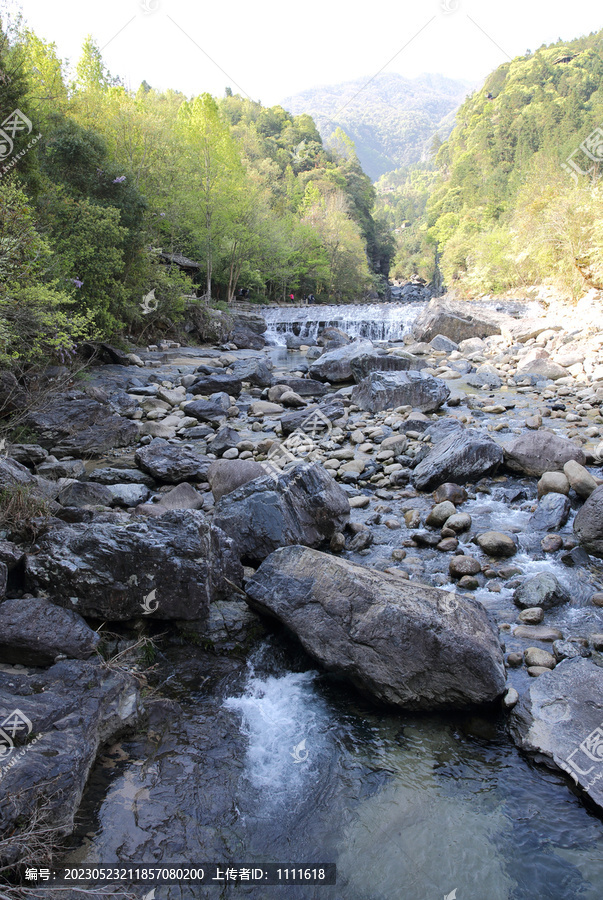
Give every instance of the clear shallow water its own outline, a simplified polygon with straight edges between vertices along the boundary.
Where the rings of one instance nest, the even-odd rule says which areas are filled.
[[[113,747],[97,767],[84,799],[83,823],[65,863],[180,862],[223,861],[235,866],[248,862],[337,862],[337,887],[248,887],[157,886],[155,900],[238,895],[333,900],[439,900],[457,889],[457,900],[599,899],[603,892],[603,827],[557,775],[530,766],[509,742],[497,713],[445,717],[409,715],[379,708],[313,668],[300,651],[271,637],[248,663],[224,672],[205,694],[198,673],[207,671],[207,659],[181,657],[167,664],[178,673],[169,683],[182,711],[166,711],[148,733]],[[290,754],[305,740],[300,763]]]

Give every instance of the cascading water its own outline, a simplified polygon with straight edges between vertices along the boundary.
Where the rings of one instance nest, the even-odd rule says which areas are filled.
[[[293,333],[314,343],[320,330],[325,327],[338,327],[353,338],[360,337],[376,341],[401,341],[410,330],[421,310],[425,308],[424,304],[376,304],[335,306],[316,306],[289,308],[277,307],[265,307],[261,311],[267,323],[267,330],[264,336],[271,345],[285,346],[285,333]]]

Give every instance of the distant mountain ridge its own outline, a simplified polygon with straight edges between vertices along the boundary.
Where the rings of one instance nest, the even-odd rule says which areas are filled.
[[[283,107],[294,114],[308,113],[313,117],[325,142],[339,125],[355,143],[357,154],[365,172],[374,180],[389,171],[418,162],[425,157],[436,134],[445,141],[454,126],[454,114],[472,88],[469,82],[454,80],[438,74],[423,74],[410,80],[398,74],[384,74],[376,77],[367,85],[368,77],[333,85],[315,87],[282,100]]]

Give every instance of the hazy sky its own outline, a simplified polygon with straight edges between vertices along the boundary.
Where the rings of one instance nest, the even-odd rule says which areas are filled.
[[[135,90],[144,79],[157,89],[173,87],[189,95],[205,91],[222,96],[226,85],[268,105],[280,102],[284,97],[313,86],[372,76],[381,69],[409,76],[431,71],[477,83],[504,60],[560,38],[567,40],[603,28],[603,9],[592,0],[455,0],[375,0],[359,5],[351,0],[299,0],[289,3],[278,0],[108,0],[77,4],[72,0],[24,0],[22,8],[26,21],[42,39],[55,42],[60,57],[76,62],[85,36],[90,32],[102,49],[106,66]]]

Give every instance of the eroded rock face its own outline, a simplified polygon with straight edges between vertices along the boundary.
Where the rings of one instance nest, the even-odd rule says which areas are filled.
[[[583,465],[586,461],[583,451],[574,443],[570,440],[545,429],[520,435],[516,440],[504,446],[505,465],[513,471],[521,472],[527,475],[538,477],[549,471],[563,471],[564,465],[570,460],[574,460]]]
[[[173,444],[162,438],[155,438],[150,444],[137,450],[135,455],[136,463],[142,470],[161,482],[176,484],[186,481],[206,481],[210,460],[180,446]]]
[[[52,451],[56,457],[73,456],[80,458],[94,458],[101,457],[111,449],[128,446],[137,440],[139,433],[138,426],[132,421],[114,413],[108,403],[101,403],[76,390],[67,394],[59,394],[46,400],[41,408],[32,411],[28,414],[25,424],[36,433],[38,442],[44,448]]]
[[[233,540],[240,558],[256,562],[264,559],[277,548],[293,544],[317,546],[342,530],[348,521],[350,509],[347,494],[321,465],[299,465],[277,476],[254,480],[223,496],[215,506],[214,523]]]
[[[93,654],[101,639],[76,612],[58,607],[46,599],[24,599],[7,599],[0,604],[0,663],[40,666],[52,665],[59,653],[71,659],[87,659]]]
[[[335,383],[351,381],[353,376],[351,361],[373,351],[373,343],[368,340],[359,340],[322,354],[317,360],[310,365],[310,376],[315,379]]]
[[[578,657],[563,660],[551,671],[535,679],[512,712],[510,721],[511,733],[518,747],[538,761],[567,773],[575,783],[599,808],[603,808],[603,755],[599,732],[603,715],[603,670],[589,660]]]
[[[409,371],[385,373],[374,372],[354,388],[350,399],[362,409],[374,413],[384,410],[406,405],[422,412],[432,412],[440,408],[450,395],[450,390],[443,380],[419,372]]]
[[[437,444],[425,458],[415,468],[412,481],[419,490],[432,490],[447,482],[454,482],[460,484],[476,481],[483,476],[495,473],[503,458],[502,448],[488,436],[472,430],[457,429]]]
[[[500,325],[495,315],[484,310],[472,307],[468,304],[454,304],[450,301],[432,300],[426,308],[417,319],[413,327],[413,334],[417,341],[430,342],[439,335],[443,335],[458,344],[465,339],[480,338],[500,333]]]
[[[217,528],[209,524],[203,512],[191,510],[173,510],[156,519],[136,519],[122,523],[75,524],[52,530],[39,539],[36,552],[27,554],[25,578],[28,590],[33,593],[44,592],[52,602],[86,616],[118,621],[149,614],[158,619],[206,620],[211,600],[230,597],[231,587],[226,579],[239,587],[242,577],[242,570],[232,541]],[[153,593],[145,608],[145,599]]]
[[[599,557],[603,557],[603,485],[593,491],[577,514],[574,523],[574,531],[581,544],[590,553]]]
[[[504,691],[505,673],[500,644],[483,606],[475,600],[455,597],[451,604],[451,594],[427,586],[405,581],[393,575],[355,565],[339,558],[300,546],[293,546],[276,551],[265,560],[246,587],[250,605],[258,611],[277,618],[297,635],[305,649],[329,669],[346,677],[359,688],[382,701],[411,709],[461,708],[477,703],[492,701]]]
[[[6,838],[0,851],[0,864],[7,865],[22,861],[29,841],[23,831],[27,823],[38,820],[41,825],[52,825],[58,836],[72,833],[74,820],[90,770],[102,745],[137,725],[142,711],[137,682],[131,675],[104,666],[100,661],[60,661],[46,671],[0,671],[0,722],[17,709],[25,718],[14,737],[14,748],[2,761],[2,792],[12,801],[0,804],[0,831]]]

